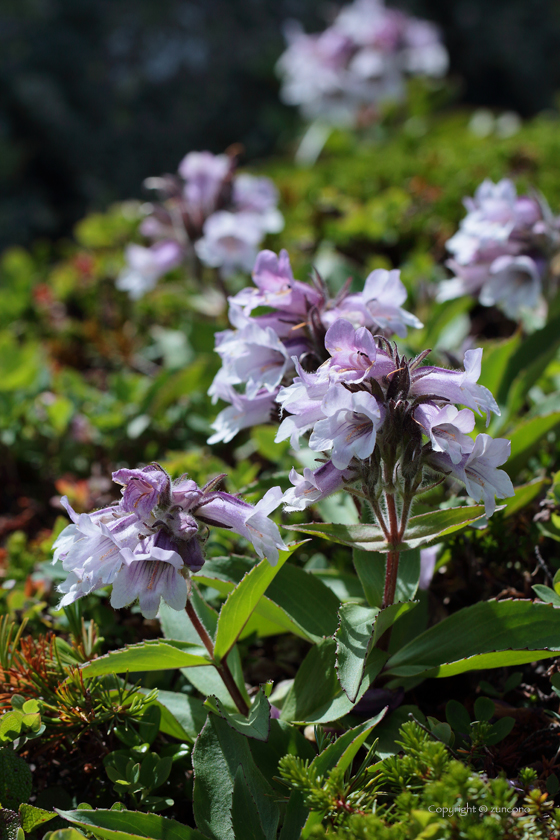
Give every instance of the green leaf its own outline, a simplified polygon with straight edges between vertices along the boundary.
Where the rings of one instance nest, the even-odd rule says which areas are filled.
[[[386,567],[386,555],[375,552],[362,550],[355,548],[353,554],[353,562],[370,606],[380,607],[383,601]],[[401,602],[411,600],[416,594],[420,577],[420,550],[416,548],[410,551],[403,551],[400,556],[395,594],[395,601]]]
[[[239,765],[243,767],[246,783],[256,806],[256,810],[267,840],[275,839],[279,816],[278,807],[274,800],[275,794],[254,763],[248,744],[248,739],[231,728],[225,721],[213,714],[209,714],[207,721],[195,744],[192,757],[195,778],[193,803],[196,822],[200,829],[213,840],[235,840],[231,812],[235,778]]]
[[[552,319],[541,329],[536,331],[522,342],[510,356],[496,396],[497,401],[501,406],[507,403],[510,414],[515,413],[522,403],[527,393],[544,372],[549,362],[553,360],[560,345],[560,315]]]
[[[332,639],[324,639],[309,651],[299,668],[294,681],[283,703],[281,714],[281,720],[304,723],[324,723],[336,720],[350,712],[354,705],[348,698],[338,682],[335,669],[336,653],[336,642]],[[368,659],[360,689],[355,701],[360,699],[382,668],[388,654],[378,650],[373,650]]]
[[[490,746],[497,744],[509,735],[515,724],[515,718],[507,716],[502,718],[492,725],[490,732],[485,738],[485,745]]]
[[[279,840],[300,840],[302,830],[308,816],[309,810],[305,805],[304,795],[299,790],[293,790],[288,801],[286,808],[282,829],[280,833]]]
[[[157,705],[151,705],[144,711],[139,724],[139,735],[143,743],[152,744],[159,732],[161,719],[161,712]]]
[[[137,811],[97,809],[87,810],[80,809],[67,811],[55,809],[61,817],[71,823],[79,825],[103,840],[127,840],[138,837],[147,838],[151,840],[205,840],[204,835],[199,831],[182,824],[172,819],[155,814],[143,813]]]
[[[382,610],[350,603],[342,605],[339,610],[340,622],[335,638],[337,643],[336,652],[336,669],[339,682],[350,701],[355,702],[363,679],[369,650],[401,614],[416,606],[414,602],[407,602],[403,604],[394,604]]]
[[[248,740],[250,750],[256,765],[269,784],[280,796],[285,797],[286,793],[286,787],[278,778],[278,765],[280,758],[287,754],[298,756],[304,760],[312,760],[316,755],[316,751],[310,741],[305,738],[298,728],[284,721],[271,718],[269,736],[266,742],[253,739]]]
[[[470,715],[464,706],[459,701],[452,699],[446,705],[446,719],[449,725],[458,733],[464,736],[470,733],[471,722]]]
[[[484,505],[474,505],[435,511],[413,517],[409,521],[405,535],[405,539],[397,548],[402,551],[439,542],[447,536],[463,529],[469,524],[484,515]],[[365,524],[349,526],[325,523],[310,523],[285,527],[289,529],[318,536],[327,540],[371,551],[387,552],[392,548],[385,540],[383,533],[377,526]]]
[[[504,518],[508,518],[526,507],[533,502],[550,482],[549,478],[540,478],[519,486],[515,487],[515,495],[505,500],[505,506],[502,514]]]
[[[282,628],[283,632],[291,632],[307,640],[316,641],[335,632],[337,624],[336,614],[340,603],[335,594],[315,575],[287,562],[272,580],[264,596],[258,602],[254,613]],[[241,579],[246,572],[252,568],[252,564],[243,558],[220,558],[206,563],[202,572],[195,576],[195,580],[213,587],[223,594],[228,594]],[[249,627],[249,621],[242,635]]]
[[[231,813],[233,836],[249,840],[266,840],[267,836],[264,831],[261,823],[255,801],[245,778],[242,765],[239,765],[235,774],[233,789],[233,797]]]
[[[348,730],[322,751],[313,761],[311,765],[319,774],[324,775],[330,770],[336,767],[343,771],[350,767],[356,755],[369,736],[371,732],[383,719],[387,712],[386,707],[374,717],[355,727]]]
[[[348,603],[341,606],[339,611],[340,623],[335,636],[336,642],[336,666],[338,679],[349,700],[355,702],[363,677],[365,661],[372,638],[375,620],[379,613],[379,609]]]
[[[67,828],[49,832],[48,832],[43,836],[43,840],[84,840],[85,835],[76,829],[72,828]]]
[[[414,676],[425,672],[438,677],[449,676],[467,671],[521,664],[553,656],[560,650],[560,610],[551,605],[519,600],[480,602],[457,612],[427,630],[392,656],[387,663],[387,672],[399,676]]]
[[[197,667],[182,668],[182,673],[204,697],[216,696],[227,709],[233,712],[237,711],[236,707],[220,676],[215,668]],[[228,665],[239,689],[247,704],[251,702],[244,683],[242,666],[237,646],[234,646],[228,656]]]
[[[28,804],[22,803],[19,807],[19,811],[22,827],[25,832],[30,832],[38,826],[58,816],[55,812],[44,810]]]
[[[234,729],[247,737],[256,739],[262,741],[267,741],[269,736],[270,728],[270,704],[262,688],[260,688],[251,705],[248,717],[227,711],[216,697],[212,697],[206,702],[210,707],[214,706],[214,710]]]
[[[511,441],[511,454],[503,468],[511,477],[515,477],[526,464],[531,455],[541,447],[543,437],[560,425],[560,411],[543,417],[537,417],[521,422],[512,431],[508,432],[508,437]]]
[[[162,712],[160,728],[162,732],[178,739],[194,742],[205,721],[207,713],[200,699],[180,692],[166,691],[159,689],[156,703]]]
[[[519,331],[507,339],[486,344],[483,349],[483,356],[481,374],[477,383],[488,389],[492,394],[501,396],[503,392],[501,386],[512,356],[516,353],[521,343],[521,335]]]
[[[491,699],[484,697],[478,697],[474,704],[474,715],[476,721],[489,721],[495,713],[495,703]]]
[[[277,564],[273,567],[266,558],[262,560],[248,572],[227,598],[221,609],[218,621],[214,651],[214,656],[218,661],[225,657],[239,636],[243,628],[273,579],[277,575],[288,558],[301,543],[290,546],[289,551],[279,551],[280,556]]]
[[[204,647],[186,642],[157,639],[146,641],[117,650],[89,662],[82,666],[82,671],[88,676],[96,676],[126,672],[155,671],[201,665],[212,665],[209,655]]]
[[[555,591],[548,587],[540,584],[535,584],[532,588],[541,601],[548,603],[554,604],[556,606],[560,606],[560,597]]]

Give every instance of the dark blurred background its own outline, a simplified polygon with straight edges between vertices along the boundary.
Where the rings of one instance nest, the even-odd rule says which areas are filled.
[[[322,29],[334,6],[312,0],[0,0],[0,249],[14,243],[27,244],[37,237],[64,236],[87,210],[104,208],[112,201],[140,195],[143,178],[174,169],[188,150],[206,148],[218,152],[237,140],[244,144],[248,161],[282,149],[298,129],[298,113],[280,104],[274,66],[284,46],[282,22],[297,17],[309,32]],[[462,102],[512,110],[526,116],[555,106],[555,94],[560,88],[560,6],[556,0],[413,0],[392,4],[440,23],[451,58],[451,72],[462,79]]]

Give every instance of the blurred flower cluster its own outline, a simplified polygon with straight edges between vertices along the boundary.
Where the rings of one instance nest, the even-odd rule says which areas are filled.
[[[278,415],[277,397],[281,387],[292,381],[296,369],[314,370],[326,360],[325,337],[328,328],[336,321],[341,319],[376,332],[404,337],[408,327],[423,326],[416,317],[402,308],[407,295],[398,270],[377,269],[367,277],[362,293],[350,293],[348,282],[334,298],[330,298],[327,286],[316,272],[313,284],[303,283],[294,279],[287,251],[283,250],[279,256],[270,251],[262,251],[258,256],[253,273],[255,288],[246,288],[230,299],[229,318],[235,329],[217,333],[216,349],[223,363],[209,391],[215,402],[219,398],[231,404],[218,415],[213,425],[215,432],[208,443],[231,440],[240,429],[269,421],[274,414]],[[271,310],[266,314],[252,315],[253,311],[264,306]]]
[[[501,413],[490,391],[477,383],[481,370],[482,349],[465,352],[464,371],[454,371],[422,364],[429,351],[424,351],[411,361],[399,355],[395,346],[382,337],[375,337],[365,328],[355,329],[348,321],[339,320],[327,331],[325,343],[330,358],[314,373],[307,373],[300,367],[293,383],[279,392],[277,399],[288,414],[279,426],[277,442],[290,437],[293,446],[297,447],[301,436],[311,431],[308,447],[315,452],[328,454],[329,459],[314,471],[307,468],[301,476],[293,469],[290,478],[293,486],[284,497],[289,509],[300,510],[353,482],[360,480],[364,497],[374,503],[383,489],[398,488],[408,507],[423,482],[425,468],[444,475],[451,475],[466,485],[469,495],[476,500],[484,500],[487,516],[495,510],[495,495],[502,499],[514,493],[508,474],[496,468],[507,461],[511,442],[481,434],[474,439],[468,435],[476,425],[473,410]],[[467,406],[460,410],[454,404]]]
[[[192,480],[184,476],[174,482],[158,463],[141,468],[117,470],[112,479],[123,486],[122,497],[118,503],[90,513],[76,514],[65,497],[61,500],[73,523],[64,529],[54,544],[54,562],[60,560],[68,576],[58,589],[63,595],[60,606],[65,606],[104,586],[112,584],[111,605],[118,610],[138,598],[143,616],[155,618],[162,598],[174,609],[183,610],[186,604],[189,573],[198,571],[204,564],[203,546],[210,526],[227,528],[250,541],[261,558],[266,556],[273,565],[278,561],[278,549],[286,549],[276,525],[267,515],[281,503],[282,492],[279,487],[271,488],[255,506],[216,488],[225,476],[219,476],[201,488]]]
[[[504,179],[495,184],[487,179],[478,187],[473,198],[466,198],[464,202],[467,212],[458,231],[447,243],[447,248],[453,256],[446,264],[456,276],[440,285],[438,300],[444,301],[467,294],[477,296],[483,306],[498,306],[509,318],[518,319],[523,310],[535,310],[542,302],[542,293],[548,291],[551,258],[560,250],[560,218],[554,217],[544,197],[536,193],[529,195],[517,195],[515,186],[511,180]]]
[[[334,125],[354,124],[361,113],[368,111],[374,117],[377,105],[386,101],[400,101],[405,94],[405,79],[407,75],[423,75],[439,77],[447,72],[448,54],[440,39],[437,27],[430,22],[411,17],[400,11],[386,8],[381,0],[355,0],[340,11],[330,27],[318,34],[306,34],[298,23],[292,22],[286,29],[288,46],[278,62],[277,69],[283,80],[282,97],[287,104],[299,106],[306,119],[319,119]]]
[[[265,234],[282,230],[284,220],[277,206],[279,193],[270,179],[244,173],[236,174],[236,154],[217,155],[204,151],[189,153],[180,163],[177,175],[147,178],[145,187],[157,191],[161,201],[144,205],[145,216],[139,230],[152,244],[148,247],[130,243],[126,250],[126,266],[117,279],[118,288],[129,293],[136,300],[153,288],[160,277],[186,260],[198,261],[207,266],[218,268],[224,277],[238,270],[250,271]]]

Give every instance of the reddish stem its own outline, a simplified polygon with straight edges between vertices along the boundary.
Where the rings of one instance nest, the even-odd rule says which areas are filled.
[[[249,708],[242,695],[227,664],[225,656],[219,664],[214,664],[235,705],[240,713],[246,717],[249,715]],[[214,658],[214,646],[211,638],[198,616],[190,599],[187,599],[186,611],[192,623],[202,642],[213,660]]]

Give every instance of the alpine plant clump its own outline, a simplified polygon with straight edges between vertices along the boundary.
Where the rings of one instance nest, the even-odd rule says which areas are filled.
[[[286,548],[277,526],[268,516],[282,501],[282,492],[279,487],[271,488],[255,506],[216,488],[225,476],[219,476],[201,488],[185,476],[175,481],[156,463],[142,468],[117,470],[112,479],[123,486],[120,502],[88,514],[76,514],[65,497],[61,500],[72,521],[60,534],[54,545],[54,562],[60,561],[68,576],[58,589],[63,595],[60,606],[65,606],[106,585],[112,584],[111,605],[118,610],[138,599],[143,615],[149,619],[156,616],[162,599],[175,610],[185,610],[190,572],[200,571],[204,563],[204,544],[211,526],[230,529],[252,543],[259,557],[266,557],[273,566],[278,560],[278,551]]]
[[[495,499],[511,496],[514,491],[509,475],[497,468],[508,459],[511,441],[480,434],[474,439],[469,436],[475,425],[474,412],[500,413],[492,394],[477,382],[481,371],[482,349],[467,350],[464,357],[464,370],[454,371],[423,364],[430,351],[426,350],[413,359],[406,359],[384,336],[373,336],[368,329],[355,327],[347,321],[338,320],[327,331],[324,343],[330,358],[315,372],[307,372],[297,363],[298,374],[291,385],[281,389],[277,397],[286,414],[278,430],[277,442],[290,438],[293,447],[298,447],[301,436],[310,433],[309,448],[323,454],[324,462],[315,470],[305,469],[302,476],[293,469],[290,476],[292,486],[283,497],[288,510],[300,510],[342,488],[348,489],[369,501],[388,541],[395,545],[402,541],[414,496],[423,490],[426,475],[435,474],[438,481],[449,475],[464,483],[470,496],[477,501],[483,501],[488,517],[495,511]]]
[[[495,184],[487,179],[478,187],[473,198],[464,198],[467,214],[456,233],[447,243],[447,249],[453,256],[446,264],[454,273],[454,278],[440,284],[437,300],[446,301],[467,294],[476,297],[483,306],[498,306],[510,319],[517,320],[524,311],[544,308],[543,294],[548,298],[552,291],[551,259],[560,251],[560,217],[554,217],[544,197],[536,193],[518,196],[513,181],[504,179]]]
[[[126,265],[117,280],[117,287],[136,300],[155,287],[160,277],[185,261],[196,268],[196,262],[219,269],[224,278],[239,270],[250,271],[265,234],[281,231],[284,221],[278,207],[278,191],[269,178],[236,172],[237,160],[235,154],[217,155],[204,151],[188,153],[178,166],[178,174],[147,178],[145,186],[159,193],[160,201],[143,205],[144,218],[140,226],[140,233],[152,243],[147,247],[131,243],[126,250]]]
[[[209,390],[214,401],[221,399],[231,405],[220,412],[213,425],[215,433],[209,440],[210,444],[229,441],[242,429],[277,418],[280,404],[278,398],[281,388],[291,383],[298,369],[314,371],[329,358],[324,342],[328,329],[338,320],[343,319],[352,325],[389,336],[394,334],[405,338],[408,327],[422,327],[421,321],[401,307],[408,295],[397,270],[377,269],[369,275],[361,292],[350,293],[350,280],[333,299],[322,279],[316,272],[311,285],[294,279],[287,251],[283,250],[279,256],[270,251],[263,251],[258,255],[253,272],[254,287],[245,288],[229,300],[229,319],[235,329],[218,333],[216,337],[216,352],[221,356],[222,366]],[[267,313],[254,315],[254,311],[262,307],[270,309]]]
[[[299,23],[292,21],[286,26],[287,48],[279,60],[277,70],[283,82],[281,97],[285,103],[299,107],[305,119],[322,121],[331,125],[351,125],[360,120],[376,118],[380,103],[403,100],[406,77],[418,75],[437,77],[445,75],[448,65],[448,54],[441,41],[438,28],[430,22],[412,17],[398,10],[386,8],[382,0],[356,0],[342,8],[329,28],[318,34],[306,34]]]

